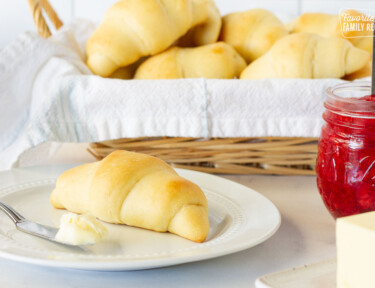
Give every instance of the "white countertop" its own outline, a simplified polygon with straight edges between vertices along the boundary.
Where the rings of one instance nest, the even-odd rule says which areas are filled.
[[[282,217],[282,223],[278,232],[270,239],[264,243],[250,249],[234,254],[210,260],[159,269],[129,272],[93,272],[44,268],[0,259],[0,287],[52,287],[56,288],[61,287],[138,287],[228,287],[255,287],[254,282],[256,278],[262,275],[335,257],[335,223],[324,206],[317,189],[315,177],[305,176],[291,176],[228,175],[224,177],[250,187],[269,198],[280,210]],[[7,185],[7,181],[1,180],[0,187]],[[33,168],[27,168],[28,173],[33,173]],[[44,169],[48,169],[48,165]]]

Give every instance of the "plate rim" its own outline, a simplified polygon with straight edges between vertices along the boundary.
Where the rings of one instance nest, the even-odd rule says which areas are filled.
[[[248,243],[243,241],[229,248],[214,251],[209,253],[180,257],[148,259],[140,259],[130,260],[102,261],[92,260],[76,261],[68,260],[68,261],[52,259],[44,259],[25,256],[14,254],[10,252],[4,251],[0,247],[0,257],[6,259],[29,264],[48,267],[75,269],[95,271],[131,271],[165,267],[206,260],[224,256],[239,252],[253,247],[262,243],[274,235],[281,225],[281,216],[279,211],[275,204],[265,196],[251,188],[223,177],[202,172],[178,168],[174,168],[178,174],[184,174],[183,177],[200,177],[209,178],[207,182],[216,181],[223,181],[233,186],[241,187],[241,189],[247,189],[254,193],[269,205],[276,214],[277,220],[272,228],[256,240]],[[54,177],[44,177],[44,178],[32,180],[25,182],[16,181],[13,185],[3,186],[1,190],[8,189],[12,187],[37,181],[41,181],[53,178]],[[64,167],[64,169],[69,169],[80,164],[72,165],[58,165],[50,165],[54,167]],[[219,191],[220,195],[225,197],[232,201],[237,202],[232,197]],[[33,167],[28,167],[27,170],[34,168],[37,170],[38,166]],[[1,171],[0,173],[8,172],[13,170]]]

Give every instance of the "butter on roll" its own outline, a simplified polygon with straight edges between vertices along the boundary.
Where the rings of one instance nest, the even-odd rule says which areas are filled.
[[[74,245],[91,245],[99,242],[107,231],[106,227],[96,219],[93,215],[89,214],[79,215],[72,213],[67,213],[61,216],[60,223],[60,227],[58,232],[55,237],[56,240],[69,244]]]
[[[374,288],[375,286],[374,268],[375,264],[375,212],[369,212],[367,213],[345,217],[337,219],[336,226],[337,256],[337,288]]]

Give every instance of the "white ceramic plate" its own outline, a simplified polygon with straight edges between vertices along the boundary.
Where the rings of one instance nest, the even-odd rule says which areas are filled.
[[[255,284],[257,288],[336,288],[336,259],[331,259],[333,260],[329,260],[300,267],[263,276],[257,279]]]
[[[108,236],[103,242],[90,247],[91,252],[87,254],[71,250],[63,246],[19,232],[5,214],[0,212],[0,256],[6,258],[18,261],[47,266],[93,270],[133,270],[155,268],[208,259],[229,254],[249,248],[263,242],[274,234],[280,225],[280,215],[277,209],[268,199],[251,189],[223,178],[199,172],[177,169],[180,175],[198,184],[204,191],[209,203],[210,234],[204,243],[196,243],[169,233],[159,233],[123,225],[105,224],[109,231]],[[19,184],[0,190],[0,199],[12,206],[27,218],[36,222],[57,227],[61,215],[67,212],[55,209],[49,204],[49,195],[54,187],[55,181],[58,176],[53,174],[54,178]],[[21,183],[23,179],[17,179],[16,184]],[[42,175],[37,175],[36,179],[40,179]]]

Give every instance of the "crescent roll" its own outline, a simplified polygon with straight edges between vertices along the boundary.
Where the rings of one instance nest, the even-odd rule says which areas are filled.
[[[106,222],[120,224],[125,224],[161,232],[170,232],[197,242],[203,242],[209,233],[208,206],[205,195],[197,185],[181,177],[165,162],[157,158],[143,154],[118,150],[113,152],[102,160],[98,162],[87,164],[73,168],[63,173],[58,179],[55,188],[50,197],[51,204],[56,208],[66,209],[75,213],[89,213]]]
[[[277,41],[289,33],[283,23],[272,13],[263,9],[252,9],[244,12],[238,12],[229,14],[223,17],[222,30],[219,39],[233,46],[236,50],[248,63],[253,61],[267,52],[273,45]]]
[[[367,24],[371,24],[371,23],[362,19],[363,14],[355,10],[347,10],[337,15],[322,13],[305,13],[301,15],[292,22],[287,25],[291,33],[305,32],[317,34],[326,37],[332,37],[345,38],[351,42],[355,46],[368,52],[372,52],[372,31],[367,29]],[[344,31],[343,28],[344,28],[343,24],[344,22],[352,24],[357,24],[365,25],[363,31]],[[359,19],[358,21],[347,21],[346,15]]]
[[[246,67],[246,63],[238,53],[229,45],[222,42],[212,44],[193,48],[185,48],[173,47],[162,53],[151,57],[141,64],[137,70],[134,79],[165,79],[188,78],[214,78],[218,79],[223,78],[230,78],[239,77],[240,73]]]
[[[92,71],[96,74],[104,77],[108,77],[116,70],[121,67],[127,66],[135,62],[143,56],[153,55],[166,49],[171,45],[191,28],[204,22],[208,16],[208,11],[207,2],[200,0],[120,0],[108,9],[101,24],[94,32],[89,39],[86,46],[87,58],[87,64]]]
[[[241,74],[241,79],[281,78],[339,78],[359,70],[365,66],[371,58],[370,53],[355,47],[348,40],[337,38],[329,38],[321,37],[315,34],[305,33],[296,33],[283,38],[276,43],[267,53],[250,64]]]

